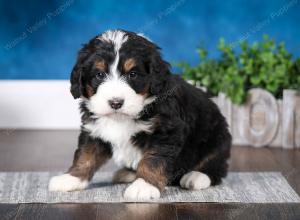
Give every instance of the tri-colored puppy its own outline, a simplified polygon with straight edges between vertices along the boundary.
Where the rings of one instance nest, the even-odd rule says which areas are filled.
[[[146,200],[153,198],[159,198],[166,185],[177,184],[184,188],[195,190],[203,189],[220,183],[222,178],[226,176],[227,170],[227,160],[230,154],[231,136],[228,130],[226,121],[215,104],[210,100],[204,92],[187,83],[179,77],[171,74],[169,64],[162,59],[158,47],[142,35],[122,30],[110,30],[94,38],[81,49],[71,75],[71,92],[74,98],[81,98],[82,124],[78,147],[75,153],[73,164],[66,174],[58,176],[52,178],[49,184],[49,191],[64,191],[81,190],[87,187],[94,174],[108,159],[112,158],[121,168],[114,176],[114,182],[132,182],[127,188],[124,193],[125,198]]]

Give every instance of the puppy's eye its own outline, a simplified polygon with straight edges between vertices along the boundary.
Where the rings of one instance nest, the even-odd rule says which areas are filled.
[[[131,71],[128,73],[128,77],[131,79],[133,79],[137,77],[137,72],[135,71]]]
[[[104,72],[100,72],[96,74],[96,78],[100,80],[102,80],[106,77],[106,73]]]

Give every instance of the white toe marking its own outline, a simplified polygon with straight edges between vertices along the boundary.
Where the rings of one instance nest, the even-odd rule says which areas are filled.
[[[51,178],[49,184],[49,188],[48,186],[49,191],[59,191],[63,192],[79,190],[85,189],[88,185],[88,181],[83,181],[78,178],[69,174],[62,174],[64,175],[55,176]]]
[[[196,171],[192,171],[188,173],[187,173],[181,178],[180,183],[181,187],[184,188],[188,189],[197,190],[208,188],[211,184],[211,181],[209,177],[205,174],[201,172]]]
[[[156,199],[160,198],[160,192],[158,188],[148,183],[143,179],[141,178],[137,178],[132,184],[127,187],[124,193],[124,197],[125,199],[134,200],[145,200]]]

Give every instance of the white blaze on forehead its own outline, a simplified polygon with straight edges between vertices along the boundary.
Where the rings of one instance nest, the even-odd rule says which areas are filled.
[[[118,30],[110,30],[105,32],[97,38],[100,40],[103,40],[108,42],[112,42],[114,44],[114,48],[116,52],[118,52],[122,45],[122,44],[128,40],[128,36],[126,36],[126,33],[122,31]]]
[[[110,70],[114,78],[116,78],[118,77],[118,73],[117,68],[119,61],[119,51],[124,42],[128,41],[128,37],[125,32],[118,30],[110,30],[108,31],[107,31],[97,38],[100,40],[106,41],[108,42],[112,42],[114,46],[114,48],[116,55],[115,59],[111,66]]]

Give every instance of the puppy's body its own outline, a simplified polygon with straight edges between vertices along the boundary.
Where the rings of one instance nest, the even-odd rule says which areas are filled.
[[[109,31],[93,39],[82,49],[77,62],[73,70],[71,80],[72,85],[71,92],[75,98],[81,97],[82,129],[79,139],[79,147],[75,154],[74,162],[68,173],[72,177],[77,177],[81,182],[90,180],[97,169],[111,157],[123,170],[117,174],[123,181],[136,179],[125,191],[124,196],[133,199],[143,199],[158,198],[161,192],[167,184],[180,184],[183,188],[196,189],[201,189],[221,182],[221,178],[226,176],[231,142],[231,137],[228,131],[226,122],[215,104],[200,90],[188,84],[179,77],[170,74],[168,64],[162,60],[157,47],[145,38],[134,33],[133,32],[118,31]],[[66,176],[62,176],[58,181],[58,177],[50,182],[50,190],[60,190],[58,186]],[[67,191],[77,189],[81,187],[70,187]],[[130,172],[130,179],[125,176]],[[118,176],[114,179],[118,182]]]

